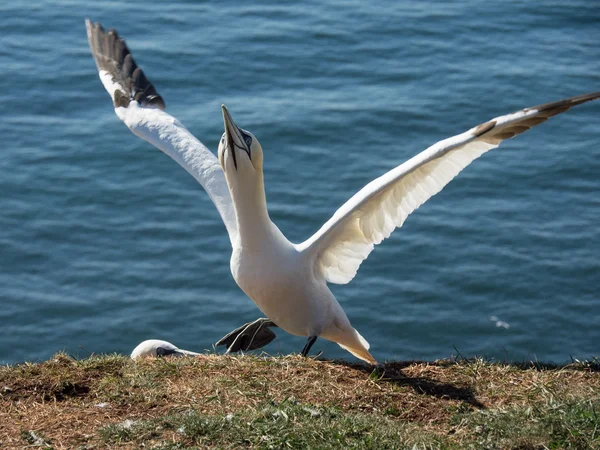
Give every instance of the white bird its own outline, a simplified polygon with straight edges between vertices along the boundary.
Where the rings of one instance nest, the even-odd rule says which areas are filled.
[[[135,347],[130,356],[133,359],[144,357],[180,356],[197,356],[201,354],[181,349],[166,341],[153,339],[151,340],[145,340]]]
[[[198,180],[215,204],[226,226],[233,249],[230,266],[235,281],[273,323],[291,334],[309,338],[301,354],[306,355],[318,336],[335,342],[363,361],[375,363],[367,342],[351,325],[345,313],[326,283],[346,284],[353,279],[360,265],[377,245],[405,222],[406,217],[438,192],[469,164],[484,153],[496,147],[504,140],[515,136],[574,106],[600,97],[600,92],[579,96],[525,109],[490,120],[453,137],[441,141],[369,183],[337,210],[332,217],[309,239],[299,244],[290,243],[269,217],[264,188],[262,147],[254,135],[236,125],[226,107],[222,106],[225,130],[218,148],[218,159],[177,120],[165,112],[165,103],[133,60],[124,42],[114,30],[104,31],[101,26],[87,22],[88,39],[98,67],[100,79],[113,99],[117,116],[136,134],[172,157]]]

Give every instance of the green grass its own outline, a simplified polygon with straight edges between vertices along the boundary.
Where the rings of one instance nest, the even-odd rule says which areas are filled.
[[[120,424],[112,424],[100,430],[103,441],[108,444],[132,443],[138,446],[152,440],[158,448],[201,448],[210,447],[231,449],[243,447],[261,449],[333,449],[337,448],[364,449],[450,449],[469,448],[475,450],[508,449],[577,449],[586,450],[600,448],[600,423],[597,413],[600,406],[600,400],[556,404],[550,407],[544,406],[458,413],[452,420],[456,427],[447,435],[409,423],[393,421],[386,417],[344,412],[336,408],[321,408],[289,401],[279,405],[269,404],[262,408],[241,413],[207,415],[191,410],[154,419],[135,422],[126,428]],[[171,435],[175,435],[179,442],[173,445]]]
[[[600,417],[597,413],[600,409],[600,398],[592,400],[585,400],[562,402],[554,402],[550,404],[536,404],[526,407],[488,410],[459,414],[453,419],[458,427],[464,427],[467,434],[472,441],[473,448],[490,449],[516,448],[523,449],[576,449],[587,450],[600,448]]]
[[[154,419],[136,422],[125,427],[121,424],[112,424],[100,430],[100,434],[107,445],[128,442],[141,445],[149,440],[158,441],[158,448],[214,447],[232,449],[243,447],[263,449],[283,448],[304,449],[335,449],[339,448],[374,449],[450,448],[451,444],[433,433],[422,431],[417,425],[395,422],[386,418],[363,414],[350,414],[335,408],[323,408],[301,404],[292,400],[278,404],[266,404],[261,408],[240,413],[207,415],[191,410]],[[183,441],[175,446],[166,443],[166,437],[175,434]]]

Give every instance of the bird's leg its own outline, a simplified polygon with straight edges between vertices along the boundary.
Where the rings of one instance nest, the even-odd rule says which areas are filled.
[[[317,339],[317,336],[309,336],[307,341],[301,353],[302,356],[306,357],[311,348]]]

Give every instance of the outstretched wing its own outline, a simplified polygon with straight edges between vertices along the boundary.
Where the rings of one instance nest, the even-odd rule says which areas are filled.
[[[115,30],[105,31],[100,24],[86,20],[87,35],[91,51],[95,59],[101,81],[112,98],[116,114],[130,129],[135,134],[161,150],[175,160],[193,176],[204,188],[216,206],[227,229],[231,242],[234,241],[237,231],[234,208],[224,174],[217,158],[176,119],[164,111],[165,102],[135,62],[124,40],[120,38]]]
[[[599,98],[600,91],[529,108],[493,119],[456,136],[440,141],[404,163],[368,184],[342,206],[322,228],[308,240],[296,246],[298,250],[306,252],[314,261],[316,271],[324,276],[331,283],[345,284],[353,279],[362,261],[366,259],[375,246],[389,236],[395,228],[402,226],[407,216],[438,192],[469,164],[484,153],[498,146],[502,141],[513,137],[576,105]]]

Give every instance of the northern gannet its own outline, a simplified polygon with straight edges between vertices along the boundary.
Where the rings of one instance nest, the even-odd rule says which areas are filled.
[[[239,286],[268,317],[244,326],[225,337],[228,346],[243,334],[262,333],[274,324],[292,334],[309,337],[301,354],[306,355],[318,336],[334,342],[366,362],[375,363],[367,342],[351,325],[345,313],[326,283],[346,284],[353,279],[360,265],[377,245],[403,224],[408,215],[437,193],[463,169],[482,154],[498,146],[503,140],[511,138],[574,106],[599,98],[600,91],[528,108],[492,119],[453,137],[442,140],[371,182],[352,197],[309,239],[299,245],[289,242],[269,217],[264,188],[262,147],[252,133],[237,126],[224,104],[222,110],[225,131],[218,146],[218,159],[176,119],[165,112],[165,103],[133,59],[125,43],[114,30],[104,31],[102,27],[87,20],[86,24],[89,43],[98,67],[100,79],[112,98],[117,116],[138,136],[160,149],[174,159],[199,181],[215,204],[224,222],[233,248],[230,265],[233,276]],[[271,341],[267,332],[264,341]]]
[[[145,340],[135,347],[130,356],[133,359],[144,357],[178,356],[197,356],[201,354],[186,350],[180,349],[169,342],[162,340],[151,339],[153,340]]]

